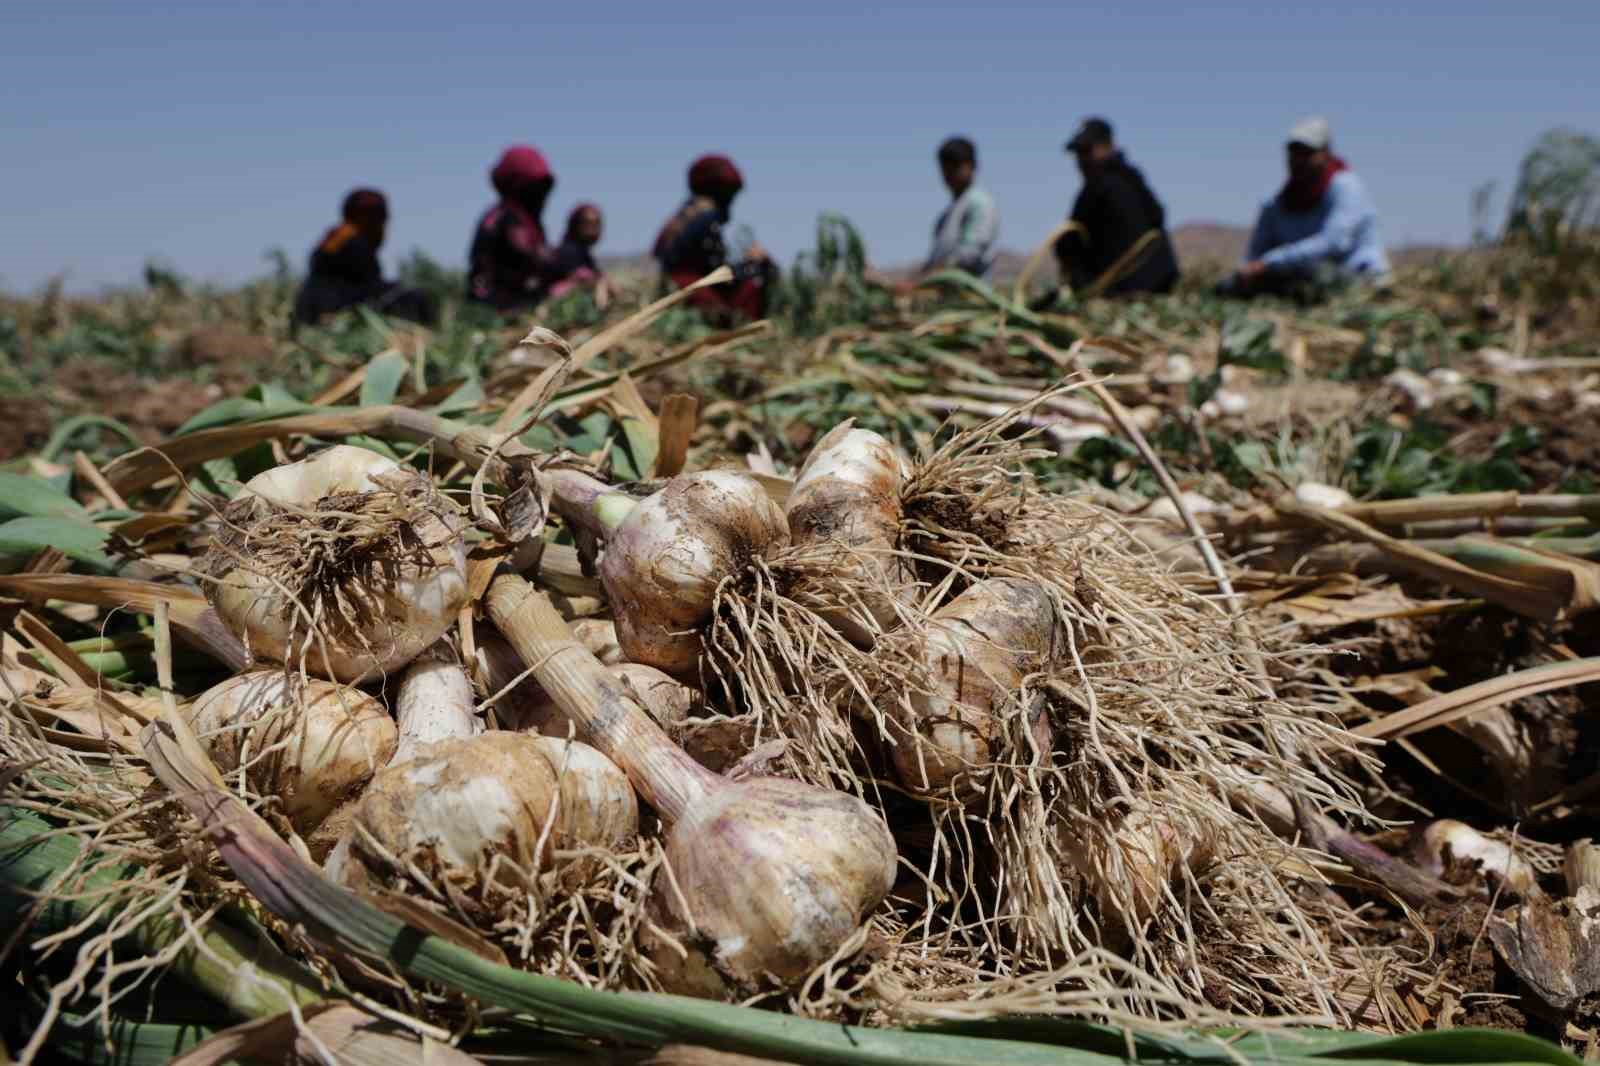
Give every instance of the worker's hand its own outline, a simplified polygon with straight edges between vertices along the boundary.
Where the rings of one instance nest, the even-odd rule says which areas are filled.
[[[1238,273],[1240,280],[1248,284],[1252,284],[1258,281],[1267,271],[1267,265],[1260,259],[1247,262],[1239,268]]]
[[[610,280],[605,276],[601,276],[594,285],[593,296],[598,309],[603,310],[610,304],[613,298],[613,290]]]

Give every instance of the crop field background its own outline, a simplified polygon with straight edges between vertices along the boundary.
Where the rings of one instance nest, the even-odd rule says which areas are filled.
[[[1600,826],[1600,144],[1552,135],[1527,160],[1508,221],[1467,249],[1418,251],[1403,260],[1391,290],[1338,292],[1318,303],[1224,301],[1211,292],[1224,260],[1189,256],[1180,292],[1132,301],[1070,300],[1034,313],[1020,256],[990,284],[948,271],[905,296],[879,282],[848,219],[819,217],[814,248],[786,271],[769,321],[719,333],[682,308],[635,319],[663,291],[637,263],[615,267],[622,295],[602,312],[584,292],[506,320],[463,303],[460,275],[414,254],[400,277],[438,295],[443,319],[430,331],[356,311],[292,332],[296,272],[286,259],[251,284],[219,291],[152,265],[141,286],[85,297],[60,290],[0,297],[0,615],[9,692],[0,773],[7,886],[0,957],[7,1046],[78,1062],[163,1060],[224,1028],[179,981],[228,1004],[231,1022],[273,1018],[279,1043],[310,1031],[333,1043],[358,1029],[349,1003],[394,1023],[387,1038],[458,1055],[538,1061],[750,1061],[1168,1061],[1317,1058],[1428,1062],[1569,1061],[1600,1056],[1600,854],[1582,845]],[[1313,667],[1283,667],[1364,751],[1349,764],[1365,812],[1346,853],[1300,828],[1330,858],[1314,890],[1339,899],[1350,945],[1404,961],[1366,993],[1377,1004],[1301,1019],[1218,980],[1178,1006],[1135,1010],[1020,998],[990,1014],[897,1015],[866,979],[746,1008],[660,999],[643,979],[612,1013],[596,996],[623,964],[583,957],[578,981],[503,976],[516,934],[438,900],[385,905],[386,932],[351,933],[325,911],[290,908],[200,846],[164,855],[51,775],[38,751],[73,752],[95,774],[121,765],[89,711],[30,711],[16,680],[110,693],[134,708],[192,698],[228,673],[190,642],[172,649],[151,599],[119,601],[117,579],[175,590],[169,622],[180,635],[211,526],[246,479],[334,439],[414,462],[467,504],[471,477],[358,417],[381,408],[417,411],[467,427],[521,425],[516,441],[538,454],[559,454],[611,485],[650,489],[668,472],[733,468],[781,483],[845,419],[924,457],[979,426],[1026,451],[1017,478],[1122,518],[1150,568],[1209,603],[1223,602],[1197,530],[1223,560],[1231,593],[1261,638],[1314,657]],[[113,849],[143,904],[227,920],[306,962],[346,1006],[282,1024],[281,1007],[242,1009],[220,978],[195,977],[195,948],[126,917],[71,876],[91,848]],[[607,613],[588,565],[561,586],[569,621]],[[261,427],[314,416],[352,417],[346,428],[275,435]],[[562,356],[593,342],[594,358],[532,402]],[[1007,981],[969,945],[964,980]],[[858,1030],[906,1039],[854,1048],[830,1041]],[[246,1032],[219,1061],[271,1046]],[[831,1024],[783,1031],[785,1008]],[[407,921],[424,947],[400,963]],[[1391,856],[1406,872],[1361,863],[1360,854]],[[1299,1021],[1345,1032],[1291,1033]],[[1477,833],[1448,839],[1454,821]]]

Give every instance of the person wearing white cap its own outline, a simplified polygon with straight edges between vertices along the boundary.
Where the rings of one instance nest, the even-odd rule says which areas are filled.
[[[1246,295],[1262,292],[1287,292],[1307,281],[1364,280],[1380,285],[1386,281],[1391,268],[1380,238],[1376,208],[1362,181],[1333,150],[1328,120],[1314,116],[1298,120],[1289,130],[1286,148],[1289,177],[1282,189],[1263,205],[1251,237],[1245,262],[1221,288],[1227,294]]]

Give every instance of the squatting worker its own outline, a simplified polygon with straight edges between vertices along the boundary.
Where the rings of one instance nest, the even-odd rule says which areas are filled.
[[[543,209],[556,180],[544,156],[533,146],[519,145],[506,149],[490,173],[491,184],[500,199],[480,216],[470,245],[466,297],[502,311],[535,306],[544,299],[553,280],[554,249],[548,243],[542,221]]]
[[[678,288],[686,287],[722,265],[729,265],[735,275],[730,282],[696,291],[687,301],[716,325],[763,318],[779,272],[761,245],[754,242],[738,256],[729,250],[726,228],[731,221],[731,204],[745,185],[741,172],[727,155],[708,154],[694,161],[688,171],[689,197],[660,229],[652,249],[666,281]]]
[[[999,218],[993,196],[976,182],[977,150],[970,138],[956,136],[946,140],[939,146],[936,156],[941,177],[951,196],[951,201],[935,220],[930,252],[922,271],[923,275],[947,268],[958,268],[977,277],[984,277],[992,267],[999,230]]]
[[[383,279],[377,253],[385,239],[389,212],[386,197],[374,188],[359,188],[350,192],[343,201],[340,222],[327,231],[312,251],[307,276],[298,293],[294,309],[296,324],[312,324],[326,314],[363,304],[376,311],[430,326],[436,319],[436,310],[431,295]]]
[[[1289,132],[1286,148],[1288,179],[1278,193],[1263,205],[1251,237],[1245,261],[1223,287],[1227,293],[1244,295],[1261,292],[1284,293],[1306,282],[1324,283],[1363,280],[1383,285],[1391,269],[1380,238],[1376,208],[1360,178],[1332,151],[1331,130],[1325,118],[1312,117],[1296,122]]]
[[[1165,226],[1165,211],[1140,171],[1129,163],[1115,142],[1112,127],[1104,118],[1092,117],[1083,121],[1064,148],[1074,156],[1083,181],[1069,217],[1083,229],[1069,231],[1056,241],[1055,252],[1063,279],[1079,290],[1105,275],[1149,234],[1153,235],[1103,291],[1107,295],[1171,292],[1180,275],[1174,250]],[[1047,306],[1055,300],[1053,292],[1035,305]]]

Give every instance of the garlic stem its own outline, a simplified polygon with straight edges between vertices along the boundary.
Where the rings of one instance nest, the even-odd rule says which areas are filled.
[[[571,636],[567,625],[547,598],[518,576],[501,575],[490,586],[486,598],[491,617],[525,662],[534,667],[540,684],[571,718],[584,738],[624,770],[642,796],[668,823],[678,820],[691,805],[704,801],[721,782],[717,776],[686,755],[629,695],[626,686]]]
[[[396,718],[400,739],[391,766],[416,758],[424,746],[443,740],[472,737],[482,727],[474,712],[474,698],[470,680],[447,646],[440,643],[426,651],[408,667],[400,683],[396,703]]]
[[[545,471],[549,479],[552,507],[564,520],[602,539],[618,527],[637,502],[633,497],[617,491],[611,486],[575,469],[558,467]]]

